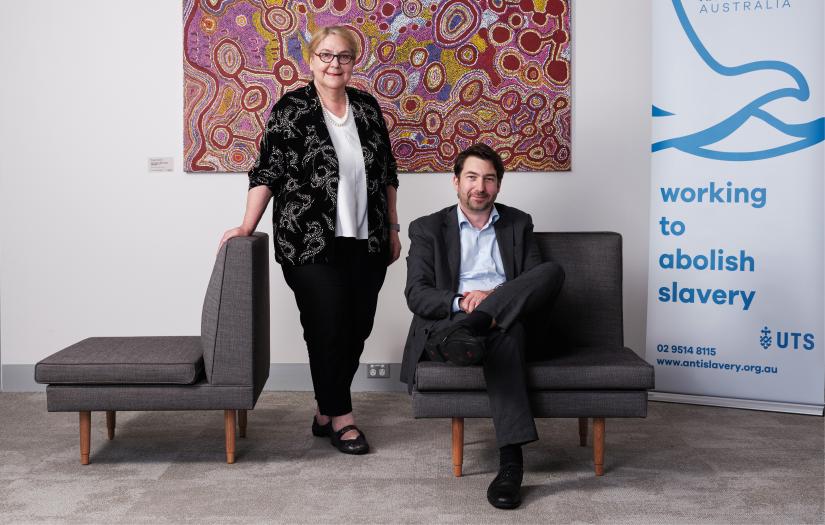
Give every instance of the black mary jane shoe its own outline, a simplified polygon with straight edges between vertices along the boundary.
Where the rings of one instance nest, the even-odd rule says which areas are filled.
[[[523,466],[516,464],[508,464],[500,467],[499,473],[489,486],[487,492],[487,498],[490,504],[499,509],[516,509],[521,503],[521,496],[520,492],[523,475]]]
[[[359,455],[368,453],[369,449],[369,445],[363,432],[354,425],[347,425],[336,431],[331,431],[330,436],[331,445],[335,447],[341,452],[347,454]],[[341,439],[342,436],[352,430],[358,431],[358,436],[354,439]]]
[[[313,415],[312,430],[312,434],[317,437],[328,437],[332,432],[332,426],[331,419],[324,425],[319,424]]]

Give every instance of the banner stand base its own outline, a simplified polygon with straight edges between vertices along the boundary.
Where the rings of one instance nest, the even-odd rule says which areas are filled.
[[[661,392],[651,391],[648,395],[650,401],[655,401],[713,406],[754,410],[793,413],[798,414],[822,416],[825,409],[822,405],[815,405],[779,402],[719,397]]]

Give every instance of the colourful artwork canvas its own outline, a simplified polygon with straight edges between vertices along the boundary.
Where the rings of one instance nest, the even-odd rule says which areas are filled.
[[[304,45],[315,27],[337,24],[351,28],[360,39],[363,51],[350,84],[371,93],[381,102],[400,172],[450,172],[456,155],[471,143],[485,142],[501,153],[508,171],[554,171],[570,169],[571,107],[570,0],[184,0],[184,154],[186,171],[245,172],[253,165],[271,107],[283,93],[307,83],[312,76],[303,56]]]

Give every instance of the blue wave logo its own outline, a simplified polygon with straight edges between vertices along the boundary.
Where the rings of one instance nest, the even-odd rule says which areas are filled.
[[[783,72],[792,78],[797,86],[775,90],[760,96],[720,122],[704,130],[684,136],[667,139],[652,144],[652,152],[673,148],[697,156],[716,160],[735,161],[749,161],[766,159],[791,153],[821,143],[825,137],[825,118],[819,118],[810,122],[801,124],[790,124],[782,121],[763,108],[766,104],[782,98],[793,98],[803,102],[810,98],[810,90],[806,79],[798,69],[788,63],[770,60],[758,61],[731,67],[723,65],[716,61],[700,40],[688,19],[681,0],[671,0],[682,27],[693,47],[708,67],[722,76],[737,76],[756,71],[770,70]],[[759,119],[787,136],[800,139],[784,145],[767,149],[743,152],[728,152],[711,149],[706,147],[728,137],[746,123],[751,118]],[[667,117],[675,114],[653,105],[652,117]]]

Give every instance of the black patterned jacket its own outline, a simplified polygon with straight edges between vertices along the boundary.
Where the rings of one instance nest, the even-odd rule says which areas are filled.
[[[305,86],[285,94],[273,107],[262,140],[258,160],[249,173],[249,189],[266,184],[273,194],[273,223],[275,258],[282,265],[292,266],[329,261],[335,233],[338,177],[338,160],[324,118],[315,85],[311,82]],[[396,163],[392,153],[388,131],[379,106],[374,96],[354,88],[346,87],[347,93],[360,140],[366,169],[367,187],[368,247],[371,254],[388,254],[387,185],[398,186]]]

